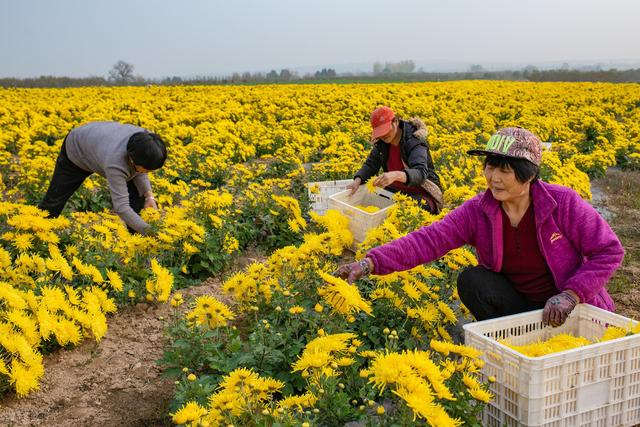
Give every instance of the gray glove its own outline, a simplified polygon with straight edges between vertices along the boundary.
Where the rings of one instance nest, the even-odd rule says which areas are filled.
[[[355,262],[343,265],[338,268],[333,274],[335,276],[346,280],[350,284],[359,279],[367,275],[371,272],[370,266],[368,262],[365,257],[365,259]]]
[[[562,292],[561,293],[550,298],[548,300],[545,305],[543,313],[543,325],[550,325],[554,327],[557,327],[563,324],[578,302],[569,292]]]

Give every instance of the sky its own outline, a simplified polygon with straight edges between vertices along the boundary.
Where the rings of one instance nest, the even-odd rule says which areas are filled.
[[[0,77],[71,76],[104,76],[119,59],[135,65],[135,74],[149,78],[229,75],[233,72],[278,70],[282,68],[318,68],[340,65],[361,68],[376,61],[414,60],[417,65],[446,63],[476,64],[513,63],[626,61],[640,63],[640,0],[397,0],[226,0],[0,0]]]

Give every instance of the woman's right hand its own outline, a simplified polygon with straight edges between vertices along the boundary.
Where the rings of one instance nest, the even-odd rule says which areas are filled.
[[[354,178],[353,182],[348,185],[347,184],[347,189],[351,190],[349,194],[349,196],[352,196],[358,189],[361,184],[361,178],[359,177],[355,177],[357,178]]]

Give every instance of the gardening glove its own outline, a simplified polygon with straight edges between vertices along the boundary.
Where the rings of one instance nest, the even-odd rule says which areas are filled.
[[[369,274],[371,271],[370,265],[366,259],[364,259],[359,261],[343,265],[338,268],[333,274],[335,276],[344,279],[350,284],[359,279]]]
[[[554,327],[557,327],[563,324],[578,302],[574,296],[567,292],[561,292],[561,293],[550,298],[548,300],[545,305],[543,312],[543,325],[550,325]]]

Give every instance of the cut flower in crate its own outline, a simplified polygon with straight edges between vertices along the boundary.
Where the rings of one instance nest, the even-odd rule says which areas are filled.
[[[509,340],[498,340],[503,344],[516,351],[526,356],[533,357],[539,357],[572,349],[602,342],[608,341],[633,335],[640,332],[640,322],[636,325],[625,328],[617,326],[608,326],[600,338],[589,339],[581,336],[577,336],[570,333],[564,333],[556,335],[546,340],[537,340],[530,343],[519,345],[511,344]]]
[[[483,413],[483,425],[567,426],[578,425],[640,425],[640,401],[632,398],[640,384],[640,323],[589,304],[579,304],[561,328],[542,327],[540,319],[542,309],[464,325],[466,343],[483,352],[482,376],[490,380],[489,390],[497,396]]]

